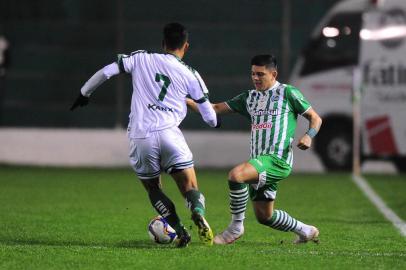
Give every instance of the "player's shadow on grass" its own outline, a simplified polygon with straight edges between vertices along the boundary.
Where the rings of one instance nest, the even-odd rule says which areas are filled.
[[[56,240],[48,239],[50,240],[40,239],[5,239],[0,239],[0,244],[11,246],[25,245],[32,246],[40,246],[63,247],[86,247],[93,248],[91,247],[100,248],[115,248],[138,249],[152,249],[173,248],[175,245],[159,245],[155,243],[148,239],[144,240],[127,240],[114,243],[115,242],[96,242],[92,241],[70,240]]]
[[[162,244],[158,244],[154,243],[150,240],[128,240],[126,241],[122,241],[118,243],[113,245],[114,247],[121,248],[125,248],[132,249],[130,248],[141,249],[156,249],[169,248],[173,248],[174,246],[174,244],[168,244],[170,245]]]

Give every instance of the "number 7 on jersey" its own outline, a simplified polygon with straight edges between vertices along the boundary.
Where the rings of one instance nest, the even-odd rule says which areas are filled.
[[[164,82],[160,92],[158,98],[159,101],[163,101],[167,92],[167,88],[168,88],[171,82],[170,78],[167,76],[162,74],[156,73],[155,80],[156,82],[160,82],[162,80]]]

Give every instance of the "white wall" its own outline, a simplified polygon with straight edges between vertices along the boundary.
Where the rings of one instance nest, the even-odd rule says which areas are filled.
[[[125,130],[100,129],[30,129],[0,128],[0,164],[18,164],[54,166],[105,167],[128,166],[128,154],[127,139]],[[194,155],[196,167],[213,167],[230,168],[248,159],[249,155],[249,132],[227,132],[218,130],[210,132],[198,131],[185,131],[184,135]],[[310,152],[306,153],[297,149],[295,155],[295,168],[302,171],[321,171],[322,167],[316,156]]]
[[[0,128],[0,164],[8,164],[75,167],[128,167],[128,153],[127,138],[125,130],[104,129],[62,129]],[[193,153],[196,167],[206,167],[231,168],[249,158],[249,132],[233,132],[216,130],[214,131],[185,131],[184,135]],[[295,147],[294,152],[294,172],[320,172],[325,171],[318,158],[312,150],[302,151]],[[363,171],[374,172],[397,172],[392,164],[387,162],[366,162],[363,166]]]

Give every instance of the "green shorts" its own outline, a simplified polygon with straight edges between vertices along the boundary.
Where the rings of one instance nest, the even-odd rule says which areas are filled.
[[[277,188],[278,182],[288,177],[291,171],[291,167],[285,162],[273,155],[262,155],[248,161],[248,163],[255,167],[259,175],[257,184],[251,184],[249,187],[249,194],[252,201],[271,201],[276,198]]]

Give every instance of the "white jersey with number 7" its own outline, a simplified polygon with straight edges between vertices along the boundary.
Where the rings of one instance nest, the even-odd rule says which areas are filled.
[[[188,95],[199,104],[209,102],[207,96],[208,90],[204,82],[197,71],[188,66],[173,54],[153,53],[145,51],[137,51],[129,55],[119,55],[117,63],[121,72],[131,73],[132,78],[133,90],[128,128],[130,138],[144,138],[149,136],[150,132],[157,131],[179,125],[185,117],[187,112],[186,99]]]

